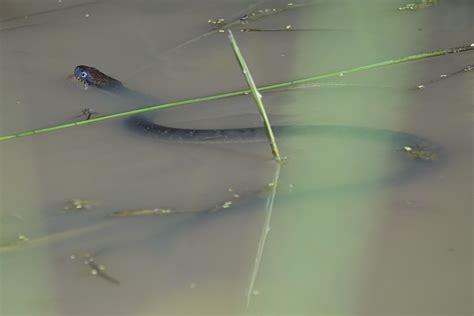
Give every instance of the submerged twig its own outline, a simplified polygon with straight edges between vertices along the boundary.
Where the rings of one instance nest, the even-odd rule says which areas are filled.
[[[172,208],[147,208],[143,209],[138,209],[122,210],[113,212],[110,216],[119,217],[135,216],[152,215],[160,215],[169,214],[174,213],[172,214],[179,212]]]
[[[133,110],[121,112],[80,121],[71,122],[39,129],[32,130],[13,134],[0,136],[0,141],[4,141],[24,137],[47,133],[67,128],[95,123],[108,120],[122,118],[136,114],[158,110],[208,101],[243,95],[251,93],[251,89],[245,89],[236,91],[223,93],[214,95],[189,99],[158,105],[140,108]],[[465,52],[474,50],[474,43],[458,47],[440,50],[432,52],[413,55],[371,64],[340,71],[323,74],[264,86],[258,88],[259,92],[270,91],[299,85],[324,79],[367,70],[414,61],[430,58]]]
[[[120,284],[119,280],[111,276],[107,273],[105,271],[105,267],[102,265],[98,265],[94,262],[89,262],[88,265],[91,269],[91,273],[92,275],[96,275],[105,280],[116,285],[118,285]]]
[[[25,15],[23,15],[15,16],[4,19],[1,21],[2,23],[14,21],[24,20],[33,17],[43,16],[44,15],[59,12],[63,12],[77,9],[78,7],[82,7],[98,3],[100,1],[98,0],[93,0],[91,1],[74,4],[69,4],[66,6],[58,6],[57,8],[53,8],[48,10],[41,11]]]
[[[298,4],[290,3],[283,7],[277,8],[269,8],[252,11],[255,8],[261,5],[266,1],[261,0],[252,4],[237,14],[238,18],[233,19],[229,22],[222,18],[214,19],[209,19],[208,21],[214,28],[207,32],[199,35],[186,41],[181,43],[176,46],[165,51],[160,54],[161,57],[169,55],[191,44],[217,33],[224,33],[226,30],[238,25],[245,24],[251,21],[255,21],[262,18],[271,16],[289,10],[311,6],[317,4],[312,2]],[[148,64],[131,73],[132,76],[145,70],[154,65],[156,61]]]
[[[262,101],[262,95],[258,91],[249,69],[242,55],[231,30],[228,31],[229,40],[230,40],[236,57],[248,84],[251,90],[265,128],[268,139],[269,140],[273,155],[276,161],[281,161],[281,157],[279,151],[266,111]]]
[[[28,249],[37,247],[47,245],[51,243],[61,241],[81,235],[86,233],[90,233],[102,229],[111,224],[111,222],[101,222],[86,227],[70,229],[62,232],[54,233],[40,237],[36,238],[31,237],[26,239],[18,237],[19,241],[12,242],[0,245],[0,254],[23,249]]]
[[[454,76],[464,73],[474,70],[474,65],[468,65],[462,69],[451,73],[449,74],[441,74],[438,78],[434,79],[433,79],[422,84],[417,85],[416,89],[421,90],[425,88],[427,86],[438,82],[443,80],[448,79]]]
[[[320,28],[316,28],[296,29],[291,27],[287,27],[279,29],[267,29],[249,28],[245,28],[239,30],[242,32],[349,32],[349,30],[339,29]]]
[[[165,55],[169,54],[192,43],[196,42],[211,35],[218,33],[222,33],[236,25],[243,24],[260,19],[266,17],[272,16],[288,10],[306,7],[315,5],[317,3],[310,3],[293,4],[291,2],[284,7],[276,8],[270,8],[262,9],[251,12],[244,14],[228,23],[222,18],[208,20],[208,23],[212,24],[215,28],[208,32],[200,35],[182,43],[176,46],[169,50],[164,52]],[[248,8],[247,12],[255,7],[261,3],[256,4],[252,5]]]
[[[84,264],[88,266],[90,270],[91,275],[97,276],[107,281],[116,285],[120,285],[120,284],[119,280],[113,277],[106,272],[106,267],[102,264],[100,264],[96,263],[96,258],[97,254],[93,255],[87,253],[83,255],[82,255],[80,259],[84,259]],[[75,260],[77,256],[74,254],[70,256],[70,260]]]

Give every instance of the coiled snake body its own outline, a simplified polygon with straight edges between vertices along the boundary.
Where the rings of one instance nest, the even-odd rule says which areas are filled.
[[[159,138],[161,140],[176,142],[197,143],[222,143],[245,142],[266,141],[266,134],[264,127],[218,129],[186,129],[169,127],[157,124],[144,115],[134,115],[126,120],[126,124],[129,129],[142,134]],[[412,134],[396,131],[381,129],[361,127],[332,125],[319,125],[317,126],[274,126],[273,130],[276,136],[317,134],[320,135],[343,135],[347,137],[363,139],[374,139],[392,143],[398,148],[403,148],[403,146],[421,144],[434,148],[430,141]],[[90,66],[80,65],[75,68],[74,73],[75,78],[82,82],[86,85],[95,87],[122,96],[135,99],[142,106],[156,104],[156,98],[145,95],[127,88],[119,81]]]

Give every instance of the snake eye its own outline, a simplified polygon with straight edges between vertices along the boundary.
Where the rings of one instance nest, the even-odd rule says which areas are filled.
[[[87,73],[85,72],[81,72],[81,76],[82,78],[86,78],[87,77]]]

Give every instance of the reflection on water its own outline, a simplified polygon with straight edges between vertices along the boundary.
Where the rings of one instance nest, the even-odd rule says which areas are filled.
[[[273,125],[338,125],[340,132],[324,132],[279,139],[280,150],[288,159],[275,179],[275,166],[266,144],[177,144],[146,138],[127,129],[122,119],[1,143],[1,285],[4,314],[113,315],[274,314],[286,315],[427,314],[469,314],[470,228],[472,180],[472,148],[470,111],[472,71],[451,76],[472,63],[472,52],[344,76],[319,86],[265,94]],[[222,19],[233,31],[258,85],[367,64],[414,53],[468,44],[473,30],[468,12],[474,8],[470,1],[443,2],[416,12],[399,11],[400,1],[384,0],[374,5],[317,1],[315,5],[300,7],[281,1],[137,1],[133,3],[119,0],[39,2],[6,0],[1,3],[1,134],[6,134],[69,121],[87,108],[104,115],[143,105],[97,89],[84,90],[77,82],[66,79],[77,64],[93,65],[125,83],[130,89],[154,96],[165,102],[244,88],[244,82],[226,37],[206,21]],[[245,96],[156,113],[155,122],[183,128],[231,128],[260,125],[254,102]],[[310,32],[235,32],[242,28],[283,30],[288,24],[293,29],[315,29]],[[412,89],[425,82],[425,89]]]

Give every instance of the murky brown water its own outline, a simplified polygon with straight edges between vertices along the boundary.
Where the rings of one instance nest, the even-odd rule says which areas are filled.
[[[325,81],[326,86],[268,93],[264,98],[274,124],[296,124],[361,126],[407,132],[426,138],[443,148],[440,160],[414,166],[398,150],[383,142],[349,136],[291,138],[278,142],[289,162],[282,167],[267,238],[258,271],[255,264],[267,216],[267,194],[262,194],[217,213],[197,213],[246,190],[258,190],[273,180],[275,167],[266,144],[191,145],[163,143],[135,134],[125,128],[122,120],[104,122],[1,143],[1,272],[1,315],[420,315],[472,315],[473,105],[473,71],[465,72],[416,90],[411,88],[474,64],[472,52],[366,71]],[[78,82],[67,78],[78,64],[92,65],[123,82],[128,87],[167,102],[245,88],[245,83],[225,34],[216,33],[202,36],[212,29],[206,20],[221,18],[230,20],[259,9],[288,7],[286,1],[124,1],[59,1],[3,0],[0,5],[1,135],[72,121],[86,107],[105,115],[140,106],[94,88],[84,90]],[[397,11],[404,1],[379,1],[317,1],[315,6],[292,9],[232,28],[258,85],[340,70],[422,52],[474,43],[471,0],[445,1],[436,6],[413,12]],[[176,127],[218,128],[260,125],[253,100],[244,96],[158,112],[156,120]],[[156,207],[174,208],[185,213],[158,216],[108,217],[113,211]],[[90,210],[63,212],[68,199],[83,198],[94,202]],[[301,32],[239,32],[240,28],[283,29],[290,24],[292,29],[320,29]],[[21,236],[30,239],[20,247],[7,247]],[[107,269],[94,276],[90,271],[102,265]],[[86,254],[93,256],[95,264],[84,264]]]

